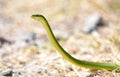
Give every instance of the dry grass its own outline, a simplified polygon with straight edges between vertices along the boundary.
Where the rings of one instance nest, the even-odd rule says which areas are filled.
[[[55,30],[62,31],[69,34],[67,35],[69,36],[61,38],[60,41],[59,41],[64,48],[69,51],[70,54],[77,58],[85,60],[103,62],[108,62],[120,64],[120,59],[119,61],[120,55],[119,56],[120,46],[120,28],[119,26],[120,22],[119,18],[120,16],[119,12],[120,10],[111,10],[108,4],[104,4],[104,8],[102,5],[102,0],[94,0],[90,2],[91,1],[83,0],[75,0],[77,1],[71,0],[51,0],[53,1],[47,0],[41,0],[37,1],[29,0],[11,0],[9,1],[5,0],[3,5],[1,6],[0,7],[2,11],[0,11],[0,19],[6,19],[10,22],[4,21],[3,25],[7,28],[0,28],[1,36],[5,37],[11,40],[17,40],[18,37],[19,39],[19,35],[23,35],[24,33],[32,31],[36,33],[37,33],[38,38],[42,40],[42,45],[37,47],[35,46],[24,47],[16,48],[16,45],[9,46],[4,48],[1,48],[1,51],[7,51],[2,55],[0,55],[0,71],[2,71],[8,68],[11,68],[16,69],[21,72],[22,75],[26,77],[119,77],[120,75],[120,74],[113,71],[99,70],[95,71],[75,66],[68,62],[58,53],[56,51],[54,48],[45,36],[47,36],[45,31],[42,26],[39,26],[40,24],[31,19],[30,16],[35,13],[43,14],[49,21],[54,32]],[[80,30],[83,26],[83,22],[87,16],[88,16],[95,12],[100,12],[105,20],[109,23],[109,26],[99,29],[99,31],[95,33],[88,35],[81,33]],[[112,1],[110,0],[106,0],[106,2],[108,1]],[[96,1],[101,1],[101,4],[100,2]]]

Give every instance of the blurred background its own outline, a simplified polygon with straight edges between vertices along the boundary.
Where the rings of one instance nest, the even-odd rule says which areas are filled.
[[[70,0],[65,0],[67,1],[61,0],[62,1],[54,0],[53,1],[45,0],[33,1],[29,0],[23,1],[19,0],[15,1],[13,0],[9,1],[5,0],[0,0],[0,10],[1,8],[0,15],[0,31],[1,36],[8,34],[8,37],[10,34],[11,38],[14,33],[16,36],[20,34],[28,31],[32,31],[36,30],[39,26],[38,27],[39,24],[32,20],[30,16],[33,14],[37,14],[36,13],[44,15],[49,21],[50,23],[53,27],[55,26],[61,29],[69,25],[70,26],[66,28],[74,27],[81,28],[82,28],[86,22],[83,21],[87,20],[87,18],[91,16],[95,13],[99,13],[104,19],[114,23],[116,20],[116,23],[119,23],[117,18],[119,17],[119,13],[120,5],[119,6],[120,1],[118,0],[113,0],[115,1],[109,0],[95,0],[91,1],[85,0],[78,0],[74,1]],[[115,26],[119,25],[117,24],[118,25],[113,25]],[[61,26],[64,25],[66,26]],[[7,33],[5,34],[3,33]]]
[[[118,62],[117,60],[120,56],[117,54],[119,54],[120,44],[120,10],[120,0],[35,0],[37,1],[31,0],[0,0],[0,62],[1,60],[0,66],[0,70],[1,72],[9,68],[14,68],[18,70],[24,71],[27,77],[32,77],[32,75],[38,77],[36,72],[32,73],[28,76],[29,71],[28,73],[28,70],[34,70],[36,68],[40,68],[39,70],[42,69],[42,74],[39,74],[38,76],[47,77],[47,76],[56,77],[70,77],[76,75],[75,77],[95,77],[90,75],[92,75],[96,72],[91,72],[84,70],[86,69],[76,70],[81,74],[76,74],[74,69],[77,67],[71,67],[73,70],[72,74],[71,72],[65,70],[69,64],[63,64],[62,60],[63,60],[59,54],[53,51],[56,51],[49,41],[45,31],[42,25],[31,18],[31,15],[36,14],[41,14],[45,16],[50,24],[53,31],[57,39],[62,45],[64,47],[69,51],[69,53],[78,58],[88,60],[94,60],[95,57],[97,59],[94,61],[108,62],[114,62],[112,61]],[[62,67],[58,65],[56,67],[56,65],[52,67],[52,61],[54,64],[58,64],[62,65]],[[50,73],[51,72],[45,72],[44,70],[48,71],[52,68],[54,72]],[[101,75],[106,77],[107,72]],[[41,67],[36,66],[37,64],[41,65]],[[113,75],[110,72],[109,77]],[[97,57],[96,54],[101,54]],[[44,62],[43,58],[47,60]],[[29,63],[32,64],[33,62],[33,65],[29,65]],[[106,57],[106,54],[108,54],[108,57]],[[48,61],[45,65],[44,63],[47,61]],[[58,70],[58,68],[60,72],[54,70]],[[35,66],[35,68],[30,67]],[[42,67],[47,67],[45,68],[41,68]],[[50,59],[50,63],[48,60]],[[85,74],[83,73],[88,72]],[[99,52],[94,52],[97,51]],[[117,55],[118,57],[115,56]],[[116,57],[115,59],[113,58]]]

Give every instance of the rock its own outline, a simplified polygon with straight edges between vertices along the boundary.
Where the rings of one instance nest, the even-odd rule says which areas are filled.
[[[27,34],[21,36],[20,38],[16,43],[16,45],[20,45],[17,47],[21,46],[19,47],[23,47],[31,45],[37,45],[35,41],[36,41],[36,34],[33,32],[31,32]]]
[[[7,69],[3,71],[0,73],[0,77],[3,76],[4,76],[17,77],[26,77],[21,74],[21,73],[14,69],[9,69],[11,68]]]
[[[19,72],[18,73],[17,71],[13,73],[12,76],[13,77],[26,77],[24,76]]]
[[[12,76],[13,72],[13,70],[11,69],[7,69],[3,71],[0,73],[0,76]]]
[[[12,42],[2,37],[0,37],[0,47],[2,47],[2,45],[7,44],[11,44]]]
[[[86,33],[90,33],[95,30],[100,26],[104,26],[105,24],[102,17],[99,13],[95,13],[87,19],[85,23],[85,27],[83,28],[83,32]]]
[[[29,43],[36,40],[36,34],[33,32],[31,32],[27,34],[23,36],[22,36],[21,40],[27,42],[25,43]]]

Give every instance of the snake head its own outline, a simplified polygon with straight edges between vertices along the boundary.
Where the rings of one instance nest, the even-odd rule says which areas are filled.
[[[44,23],[42,22],[46,21],[46,19],[43,15],[37,14],[35,14],[31,16],[32,18],[38,21]]]
[[[38,14],[34,14],[30,17],[35,18],[36,18],[39,17],[37,18],[43,17],[45,16]]]

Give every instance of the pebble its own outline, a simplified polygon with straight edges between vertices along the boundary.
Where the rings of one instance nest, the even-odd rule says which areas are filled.
[[[30,43],[36,40],[36,34],[33,32],[31,32],[27,34],[22,36],[21,40],[27,42],[25,43]]]
[[[36,42],[36,34],[34,32],[30,32],[30,33],[25,34],[21,36],[20,37],[15,44],[15,46],[19,48],[20,47],[24,47],[32,45],[37,45]]]
[[[12,76],[13,72],[13,70],[11,69],[7,69],[3,71],[0,73],[0,76]]]
[[[4,70],[0,73],[0,77],[3,76],[4,76],[17,77],[26,77],[21,74],[21,73],[14,69],[9,69],[11,68]]]
[[[24,76],[19,72],[14,72],[12,75],[12,77],[26,77]]]
[[[12,42],[2,37],[0,37],[0,47],[2,47],[2,45],[7,44],[11,44]]]
[[[85,23],[85,27],[83,28],[83,32],[86,33],[90,33],[96,30],[98,30],[96,29],[100,26],[104,26],[105,24],[102,17],[99,13],[95,13],[89,17],[86,21]]]

